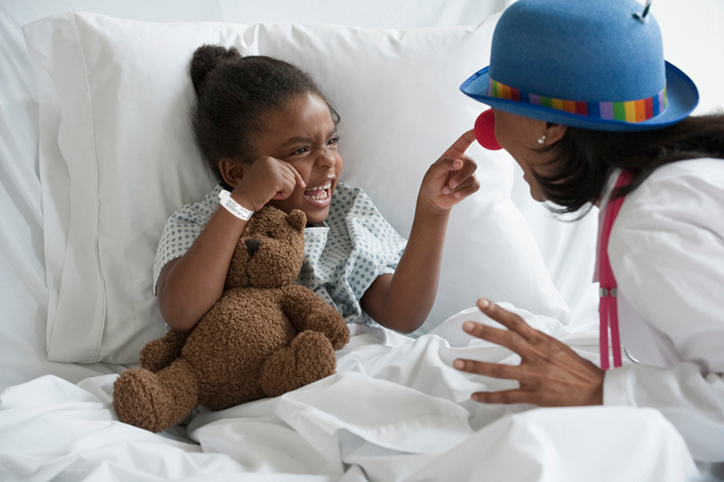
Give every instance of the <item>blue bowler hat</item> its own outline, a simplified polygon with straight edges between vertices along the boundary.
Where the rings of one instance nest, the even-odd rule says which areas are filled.
[[[462,84],[461,90],[470,97],[500,110],[553,123],[598,130],[627,131],[655,129],[675,123],[686,117],[696,106],[699,98],[697,88],[688,76],[664,60],[662,40],[659,26],[646,7],[634,0],[519,0],[503,12],[493,34],[490,65],[474,74]]]

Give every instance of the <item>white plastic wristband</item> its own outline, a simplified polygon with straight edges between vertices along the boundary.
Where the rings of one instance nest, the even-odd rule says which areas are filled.
[[[220,201],[220,205],[224,207],[225,209],[238,218],[244,220],[249,220],[252,216],[255,213],[243,207],[230,197],[230,192],[226,190],[222,190],[219,194]]]

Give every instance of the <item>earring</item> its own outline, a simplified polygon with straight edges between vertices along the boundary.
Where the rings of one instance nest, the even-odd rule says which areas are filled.
[[[546,138],[546,136],[544,135],[542,135],[541,138],[540,138],[536,141],[541,145],[545,144]]]

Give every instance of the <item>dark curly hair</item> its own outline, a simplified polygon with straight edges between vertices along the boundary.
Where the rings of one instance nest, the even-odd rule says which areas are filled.
[[[613,193],[613,198],[624,196],[635,189],[657,168],[670,163],[684,160],[708,157],[724,159],[724,114],[717,113],[701,116],[690,116],[678,123],[664,128],[637,132],[611,132],[569,127],[565,135],[556,143],[540,150],[552,153],[553,157],[546,165],[552,173],[546,176],[533,172],[547,199],[559,207],[549,205],[548,209],[559,214],[572,213],[601,199],[608,178],[615,169],[627,169],[635,175],[631,184]]]
[[[203,45],[194,52],[190,67],[190,73],[198,100],[196,107],[191,110],[191,119],[195,137],[211,171],[220,183],[225,184],[219,170],[218,160],[228,157],[240,162],[251,163],[256,157],[255,139],[265,128],[264,119],[269,112],[283,108],[295,97],[309,93],[317,95],[327,103],[335,125],[339,122],[339,117],[311,76],[299,68],[287,62],[266,56],[242,56],[235,47],[226,48],[218,45]]]

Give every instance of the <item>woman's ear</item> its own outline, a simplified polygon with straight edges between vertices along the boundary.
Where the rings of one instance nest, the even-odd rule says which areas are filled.
[[[552,144],[558,141],[566,134],[568,127],[564,125],[560,124],[547,123],[546,128],[545,134],[546,144]]]
[[[220,173],[224,181],[234,189],[244,176],[246,167],[243,163],[227,157],[219,160],[218,163]]]

